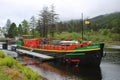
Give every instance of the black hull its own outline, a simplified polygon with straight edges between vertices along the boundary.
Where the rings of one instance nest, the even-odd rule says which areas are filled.
[[[78,53],[85,53],[85,55],[77,55],[69,56],[65,54],[70,54],[70,52],[62,52],[64,53],[54,52],[43,51],[37,50],[33,50],[33,52],[35,52],[43,54],[54,57],[54,59],[50,60],[56,63],[61,63],[73,65],[78,65],[83,66],[83,65],[87,66],[85,65],[94,66],[99,66],[101,62],[101,60],[103,56],[103,50],[104,44],[100,44],[100,50],[96,50],[84,51]],[[24,48],[22,48],[20,49],[31,50],[27,48],[28,49]],[[75,51],[74,53],[76,53]]]
[[[55,57],[54,58],[54,60],[51,60],[56,63],[61,63],[65,64],[74,65],[87,66],[85,65],[94,66],[99,66],[101,62],[102,56],[103,58],[103,53],[101,53],[101,50],[97,50],[99,51],[91,51],[83,52],[87,54],[80,56],[67,56],[64,54],[70,54],[68,53],[53,53],[41,52],[39,53],[43,53],[47,55]],[[74,61],[71,60],[78,60],[73,62]],[[37,50],[36,52],[38,52]],[[83,53],[82,51],[81,53]]]
[[[83,52],[87,54],[83,56],[70,57],[67,57],[67,56],[63,58],[60,59],[63,59],[63,63],[73,65],[88,66],[86,65],[93,66],[99,66],[101,62],[102,57],[102,53],[101,55],[100,51],[91,51],[87,52]],[[72,62],[72,60],[80,60],[80,62],[78,61],[79,62],[75,61],[77,62]],[[67,60],[67,61],[64,60],[68,59]],[[60,60],[59,58],[58,60]],[[65,62],[64,63],[64,61],[65,61]]]

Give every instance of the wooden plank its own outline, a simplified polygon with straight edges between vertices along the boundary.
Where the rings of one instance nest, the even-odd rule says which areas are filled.
[[[31,55],[45,59],[53,59],[53,57],[49,56],[43,54],[30,51],[21,49],[16,49],[16,51],[20,52]]]

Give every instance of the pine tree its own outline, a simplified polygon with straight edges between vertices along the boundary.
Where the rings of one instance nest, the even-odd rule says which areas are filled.
[[[12,23],[10,26],[9,30],[8,31],[8,37],[13,38],[17,35],[17,28],[15,23]]]
[[[23,34],[29,34],[30,29],[29,26],[29,25],[27,20],[23,20],[22,22]]]
[[[21,24],[19,24],[18,29],[18,35],[23,35],[23,29]]]

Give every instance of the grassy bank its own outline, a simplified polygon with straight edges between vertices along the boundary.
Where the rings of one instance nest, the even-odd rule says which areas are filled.
[[[82,37],[81,33],[71,32],[73,33],[65,32],[59,33],[55,33],[55,35],[54,39],[70,40],[79,40],[80,42],[85,41],[91,41],[95,43],[97,43],[104,42],[106,45],[107,46],[115,44],[120,45],[120,38],[119,34],[107,33],[107,34],[104,32],[100,32],[102,31],[96,32],[95,31],[93,32],[94,31],[86,32],[88,31],[84,32],[83,36],[83,40],[82,41]]]
[[[11,57],[8,57],[4,55],[3,51],[0,51],[0,80],[42,80],[42,77],[41,79],[37,72],[34,72],[27,67],[23,66]]]

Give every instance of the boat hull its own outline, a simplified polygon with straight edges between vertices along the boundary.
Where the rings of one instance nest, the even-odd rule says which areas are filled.
[[[60,60],[56,62],[62,61],[63,63],[65,63],[65,64],[70,64],[71,65],[71,64],[74,65],[75,64],[75,65],[86,66],[86,65],[89,65],[89,66],[99,66],[101,62],[102,56],[104,55],[102,53],[100,53],[101,51],[100,50],[97,50],[97,51],[87,51],[87,52],[85,51],[85,52],[80,52],[80,53],[77,53],[77,54],[75,53],[76,55],[68,55],[72,53],[68,53],[68,54],[67,53],[65,57],[62,58],[60,58],[56,60]],[[78,54],[78,55],[77,55]]]
[[[102,44],[104,43],[100,44],[100,48],[88,49],[82,50],[78,50],[64,51],[53,51],[45,50],[37,49],[33,49],[32,51],[37,53],[46,55],[54,57],[55,58],[51,60],[56,63],[61,63],[73,65],[80,65],[81,66],[86,65],[95,66],[99,66],[101,62],[101,60],[103,56],[103,50],[104,44]],[[31,50],[31,48],[21,47],[19,45],[19,48],[27,50]]]

